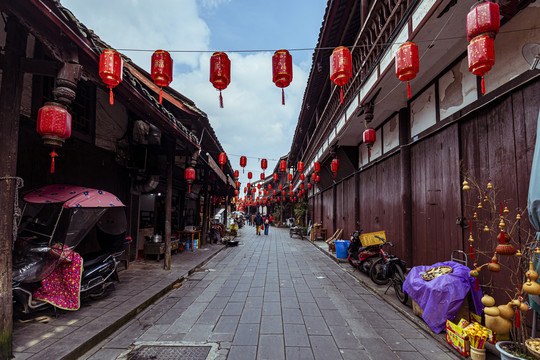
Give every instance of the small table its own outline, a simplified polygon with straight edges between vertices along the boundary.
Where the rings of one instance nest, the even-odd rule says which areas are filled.
[[[199,241],[199,248],[200,246],[200,231],[190,231],[185,230],[181,231],[178,231],[179,238],[182,235],[191,235],[191,251],[194,251],[194,242],[195,236],[197,233],[197,238]]]
[[[314,235],[314,236],[310,237],[312,242],[316,240],[320,235],[325,241],[327,238],[327,229],[325,228],[312,228],[311,232],[312,231]]]
[[[159,261],[161,257],[161,255],[164,255],[165,251],[165,243],[163,242],[158,243],[150,242],[145,242],[144,247],[144,259],[146,260],[147,255],[156,255],[157,257],[157,261]],[[178,251],[180,239],[176,239],[175,240],[171,240],[171,253],[174,251]]]

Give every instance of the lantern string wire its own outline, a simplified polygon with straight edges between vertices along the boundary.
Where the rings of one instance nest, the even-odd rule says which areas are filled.
[[[248,53],[271,52],[277,51],[275,49],[242,49],[238,50],[166,50],[171,53],[212,53],[219,51],[230,53]],[[440,38],[438,37],[446,25],[451,18],[450,16],[445,24],[434,39],[419,40],[415,40],[416,43],[430,43],[428,49],[432,47],[435,41],[440,41],[461,39],[465,39],[466,35],[455,36]],[[387,43],[376,43],[365,45],[352,45],[347,47],[351,49],[360,48],[369,48],[375,45],[380,46],[385,46],[402,44],[402,42],[389,42]],[[335,46],[331,47],[318,47],[296,48],[291,48],[287,49],[289,52],[323,50],[334,50]],[[540,27],[529,27],[531,28],[516,29],[512,30],[500,31],[498,35],[505,34],[539,30]],[[130,52],[155,52],[155,49],[122,48],[116,48],[117,51]]]

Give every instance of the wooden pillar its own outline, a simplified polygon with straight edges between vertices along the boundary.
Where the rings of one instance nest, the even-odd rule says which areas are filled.
[[[413,240],[412,233],[412,218],[411,175],[411,160],[409,140],[410,125],[409,124],[409,113],[407,108],[404,108],[399,111],[399,129],[400,151],[401,199],[402,216],[401,221],[401,238],[403,242],[404,252],[404,258],[410,266],[414,264]]]
[[[335,232],[337,227],[337,219],[336,221],[337,215],[337,195],[336,182],[334,181],[333,180],[332,193],[333,198],[332,203],[333,207],[332,212],[333,212],[332,221],[332,225],[333,227],[332,232]]]
[[[17,182],[16,175],[20,109],[23,81],[23,75],[21,71],[21,60],[25,55],[27,32],[19,23],[15,16],[9,16],[6,25],[7,32],[0,95],[0,146],[0,154],[2,154],[2,161],[0,161],[0,359],[7,359],[12,357],[12,333],[13,329],[12,288],[12,245],[14,241],[14,204],[17,191]]]
[[[360,183],[360,174],[358,170],[355,172],[354,179],[354,218],[355,220],[353,232],[354,231],[360,230],[360,206],[359,202],[360,190],[359,191]]]
[[[172,142],[167,144],[167,178],[165,201],[165,215],[164,238],[165,245],[164,268],[166,270],[171,270],[171,221],[172,201],[172,197],[173,170],[175,155],[174,156],[175,144],[173,139]]]

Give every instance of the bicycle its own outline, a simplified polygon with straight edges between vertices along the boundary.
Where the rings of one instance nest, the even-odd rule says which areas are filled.
[[[405,261],[394,255],[389,254],[382,249],[385,245],[394,246],[391,242],[386,242],[379,247],[379,250],[382,257],[375,261],[371,267],[369,273],[371,280],[378,285],[384,285],[389,284],[389,285],[384,294],[392,287],[394,288],[397,298],[401,303],[406,304],[408,300],[408,294],[403,292],[403,284],[405,279],[406,265]]]

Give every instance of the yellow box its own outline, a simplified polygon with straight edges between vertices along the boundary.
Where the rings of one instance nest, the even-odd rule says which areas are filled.
[[[376,245],[384,243],[386,240],[385,231],[378,231],[380,232],[376,232],[364,234],[360,235],[360,239],[362,246],[366,247],[367,246]]]
[[[499,341],[505,341],[510,340],[510,338],[509,334],[498,334],[494,332],[490,329],[489,328],[485,328],[488,332],[489,336],[488,337],[488,342],[492,344],[494,344]],[[470,314],[472,322],[476,322],[480,324],[481,324],[481,316],[475,314],[471,312]]]
[[[469,324],[465,319],[461,319],[457,325],[447,319],[446,324],[446,339],[449,344],[457,350],[464,356],[470,356],[470,344],[464,332],[464,328]]]

